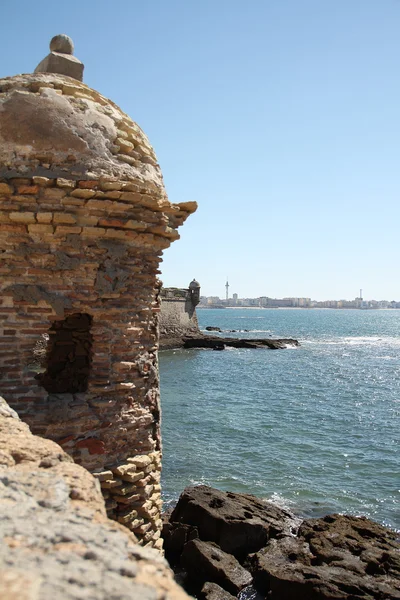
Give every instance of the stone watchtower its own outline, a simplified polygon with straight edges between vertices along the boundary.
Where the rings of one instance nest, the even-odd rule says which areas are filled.
[[[56,36],[51,43],[51,53],[40,63],[35,73],[0,79],[0,330],[0,393],[30,426],[33,432],[56,441],[79,463],[97,475],[103,489],[109,515],[128,526],[143,544],[160,547],[160,463],[161,459],[159,386],[157,356],[158,338],[159,285],[157,277],[162,251],[179,237],[177,229],[196,208],[196,203],[170,204],[164,188],[162,175],[153,150],[141,128],[108,99],[80,82],[84,67],[72,54],[73,44],[67,36]]]
[[[199,304],[200,300],[200,285],[198,281],[194,279],[190,283],[189,287],[189,291],[190,297],[193,307],[197,306]]]

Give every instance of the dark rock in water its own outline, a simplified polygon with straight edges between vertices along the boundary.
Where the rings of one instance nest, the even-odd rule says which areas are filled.
[[[265,546],[270,538],[285,535],[290,535],[296,528],[299,522],[287,511],[282,509],[271,503],[264,502],[251,495],[227,492],[223,492],[206,486],[198,486],[185,489],[170,517],[170,523],[172,527],[171,536],[175,527],[180,527],[184,524],[197,528],[200,539],[215,542],[224,551],[232,554],[241,560],[250,552],[255,552]],[[169,542],[167,537],[165,542],[167,550]]]
[[[196,527],[182,523],[173,523],[164,520],[162,532],[162,536],[164,539],[164,549],[169,561],[173,565],[179,563],[179,558],[183,551],[183,549],[186,543],[194,539],[198,539],[199,537],[198,531]]]
[[[205,542],[197,539],[189,542],[185,545],[181,558],[181,564],[188,574],[193,580],[198,580],[202,586],[204,581],[210,581],[218,584],[231,593],[236,594],[242,589],[252,582],[252,575],[240,565],[240,563],[230,554],[224,552],[215,544],[211,542]]]
[[[182,580],[188,591],[198,593],[203,586],[199,597],[208,600],[231,600],[227,592],[237,594],[241,600],[342,600],[400,600],[400,545],[396,533],[364,517],[329,515],[323,518],[306,520],[299,527],[300,521],[287,511],[250,495],[224,492],[205,486],[186,488],[164,526],[163,535],[167,559],[173,557],[178,568],[185,569]],[[247,570],[254,576],[254,583],[243,588],[242,581],[250,581]],[[244,579],[235,579],[237,573],[243,575]],[[228,592],[221,591],[219,585]]]
[[[206,582],[203,586],[199,596],[203,600],[235,600],[237,596],[233,596],[228,592],[215,583],[210,582]]]
[[[221,329],[219,327],[207,326],[205,329],[208,331],[212,331],[221,332]]]
[[[263,348],[276,349],[283,349],[289,347],[296,347],[300,346],[299,342],[293,338],[285,339],[279,339],[265,338],[261,339],[231,338],[214,337],[210,335],[205,335],[200,332],[181,337],[161,336],[159,342],[159,350],[165,350],[183,348],[207,348],[221,350],[223,345],[225,347],[246,348],[257,349]]]
[[[246,339],[226,338],[207,336],[183,337],[183,348],[204,348],[219,349],[223,345],[228,347],[243,348],[249,348],[256,349],[260,348],[279,349],[287,348],[289,346],[298,346],[300,345],[298,341],[294,339]]]
[[[271,600],[379,600],[400,599],[400,568],[399,545],[396,541],[396,534],[384,527],[365,518],[336,515],[329,515],[321,519],[311,519],[304,522],[299,529],[298,537],[288,537],[270,540],[266,547],[250,557],[246,564],[253,573],[256,586]]]

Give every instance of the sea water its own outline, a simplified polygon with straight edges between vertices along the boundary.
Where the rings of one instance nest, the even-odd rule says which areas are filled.
[[[186,485],[207,484],[224,490],[251,493],[289,508],[301,516],[315,517],[334,512],[364,515],[396,529],[400,528],[399,500],[400,482],[398,449],[400,425],[400,310],[197,309],[200,327],[217,326],[224,331],[217,335],[258,338],[297,338],[301,347],[282,350],[254,349],[230,349],[219,351],[195,349],[160,352],[163,452],[163,494],[167,505],[176,501]]]

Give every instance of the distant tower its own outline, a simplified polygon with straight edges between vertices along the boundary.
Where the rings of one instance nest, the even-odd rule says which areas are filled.
[[[193,307],[195,307],[200,301],[200,284],[194,279],[193,279],[189,286],[189,294]]]
[[[360,289],[360,297],[359,295],[361,301],[363,299],[362,296],[362,289]]]
[[[226,290],[226,301],[228,301],[229,295],[229,289],[228,276],[227,279],[225,286]]]

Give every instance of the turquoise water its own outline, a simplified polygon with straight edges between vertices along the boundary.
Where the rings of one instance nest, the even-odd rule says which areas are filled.
[[[287,507],[304,516],[320,516],[330,512],[344,512],[367,516],[395,528],[400,528],[399,500],[400,480],[398,455],[400,402],[400,310],[347,310],[199,309],[198,314],[200,326],[217,326],[224,330],[237,329],[240,333],[221,334],[244,337],[294,337],[300,341],[301,348],[281,350],[230,349],[220,352],[193,349],[160,352],[160,364],[164,454],[163,467],[163,490],[166,503],[176,500],[186,485],[203,483],[227,490],[252,493]]]

